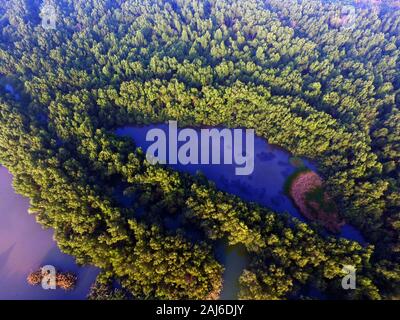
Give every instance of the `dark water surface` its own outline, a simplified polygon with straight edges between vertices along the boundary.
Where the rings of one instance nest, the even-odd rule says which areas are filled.
[[[291,157],[290,153],[281,148],[268,144],[266,140],[256,136],[254,143],[254,170],[252,174],[245,176],[236,175],[235,171],[236,165],[216,164],[191,164],[183,165],[178,163],[169,165],[172,169],[193,174],[200,170],[207,178],[215,183],[218,189],[238,196],[245,200],[255,202],[261,205],[269,208],[276,212],[281,213],[287,212],[302,221],[307,222],[284,192],[284,185],[287,178],[298,169],[289,162]],[[153,142],[146,141],[146,134],[151,129],[158,128],[163,130],[168,134],[168,124],[156,124],[158,125],[138,126],[129,126],[117,129],[115,133],[119,136],[127,136],[132,138],[135,142],[136,146],[140,147],[145,151]],[[345,225],[342,229],[340,236],[352,240],[362,243],[366,243],[359,231],[349,225]],[[301,159],[305,166],[313,171],[317,171],[316,165],[306,159]],[[178,148],[185,143],[186,142],[178,142]],[[222,153],[223,145],[222,143],[220,152]],[[199,132],[200,128],[195,130]]]
[[[215,164],[211,165],[197,164],[173,164],[169,165],[172,169],[192,174],[201,171],[209,180],[213,181],[220,190],[236,195],[247,201],[252,201],[269,208],[278,213],[287,212],[302,221],[307,222],[284,192],[284,185],[287,178],[298,169],[290,163],[291,155],[286,151],[269,144],[263,138],[255,137],[254,146],[254,172],[247,176],[240,176],[235,174],[236,165]],[[236,299],[239,288],[239,278],[249,262],[249,258],[244,248],[240,246],[229,246],[224,240],[217,245],[216,252],[217,260],[221,262],[225,267],[224,279],[221,299]],[[141,147],[144,153],[153,142],[146,141],[146,135],[149,130],[156,128],[164,130],[168,139],[168,124],[158,124],[145,126],[126,126],[115,131],[118,136],[126,136],[133,139],[137,147]],[[340,236],[364,244],[365,242],[360,232],[350,225],[345,225],[342,229]],[[301,159],[305,166],[313,171],[317,171],[316,165],[305,159]],[[318,299],[324,298],[318,291],[314,296]],[[179,141],[178,148],[185,143]],[[196,129],[198,134],[201,129]],[[219,151],[222,152],[222,144]]]

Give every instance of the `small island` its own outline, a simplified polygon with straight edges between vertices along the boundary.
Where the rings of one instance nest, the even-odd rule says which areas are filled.
[[[56,287],[65,290],[73,290],[75,287],[77,280],[77,278],[73,273],[69,272],[57,272],[56,275]],[[28,285],[29,284],[35,286],[41,284],[43,279],[46,275],[42,268],[39,268],[39,269],[35,271],[30,273],[27,278]]]
[[[289,177],[286,183],[285,189],[290,198],[291,198],[300,211],[306,218],[319,223],[332,233],[339,233],[341,228],[344,224],[344,221],[340,218],[337,207],[329,195],[324,189],[321,177],[317,173],[305,168],[297,170],[293,175]]]

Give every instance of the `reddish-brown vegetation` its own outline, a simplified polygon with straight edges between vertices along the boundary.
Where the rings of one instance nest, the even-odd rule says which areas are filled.
[[[56,283],[57,287],[58,287],[65,290],[72,290],[75,286],[77,279],[77,277],[73,274],[68,272],[66,273],[57,273],[56,278]]]
[[[66,290],[72,290],[75,286],[77,279],[77,277],[73,274],[69,272],[64,273],[60,272],[56,272],[56,286],[59,288]],[[27,280],[28,284],[33,285],[40,285],[43,279],[44,275],[41,268],[31,273],[27,276]]]
[[[33,285],[39,285],[41,282],[43,277],[41,269],[38,270],[33,272],[32,272],[28,275],[27,280],[28,284]]]
[[[305,171],[298,174],[291,182],[289,189],[289,194],[302,214],[309,219],[320,222],[325,228],[332,232],[339,232],[341,227],[345,223],[340,219],[335,205],[328,210],[320,201],[312,200],[311,201],[309,195],[314,191],[323,187],[323,181],[314,171]],[[331,200],[326,192],[322,191],[322,197],[321,201],[325,203],[331,202]]]

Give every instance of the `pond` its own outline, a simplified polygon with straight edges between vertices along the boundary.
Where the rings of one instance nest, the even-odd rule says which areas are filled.
[[[284,185],[287,178],[297,170],[291,161],[291,156],[289,152],[270,144],[264,139],[260,137],[255,137],[254,144],[254,171],[249,175],[236,175],[235,165],[229,164],[208,164],[189,164],[183,165],[178,163],[167,165],[176,170],[192,174],[201,171],[209,180],[213,181],[218,189],[240,197],[245,200],[254,202],[280,213],[286,212],[303,222],[307,222],[284,192]],[[225,265],[224,286],[221,297],[223,299],[235,299],[238,291],[238,278],[249,261],[241,246],[229,247],[224,241],[217,245],[217,259]],[[129,137],[133,139],[137,147],[141,147],[145,151],[155,142],[146,140],[146,135],[149,130],[156,128],[163,130],[168,137],[169,124],[157,124],[144,126],[128,126],[119,128],[115,131],[116,135],[123,137]],[[344,225],[341,230],[340,237],[359,242],[364,245],[365,241],[360,232],[350,225]],[[304,166],[317,172],[316,166],[307,159],[302,159]],[[182,145],[186,142],[178,142],[178,149]],[[223,152],[223,144],[221,143],[219,152]],[[200,129],[194,129],[199,133]]]
[[[91,285],[99,272],[97,268],[91,267],[81,267],[76,264],[73,257],[62,253],[53,239],[53,231],[43,229],[36,221],[34,216],[28,214],[29,200],[15,193],[12,187],[12,176],[5,167],[0,166],[0,299],[85,299]],[[38,286],[29,286],[26,280],[28,274],[43,265],[53,265],[61,271],[69,271],[77,274],[78,280],[76,288],[70,292],[59,289],[53,290],[45,290]]]
[[[307,222],[284,192],[284,185],[287,178],[298,169],[291,162],[291,154],[283,149],[270,144],[265,139],[256,136],[254,142],[254,169],[252,173],[248,175],[236,175],[236,166],[232,164],[214,164],[191,164],[183,165],[178,162],[177,164],[169,164],[170,167],[181,172],[196,174],[197,171],[201,171],[208,179],[214,182],[217,188],[228,193],[238,196],[245,200],[254,202],[271,209],[276,212],[281,213],[287,212],[294,217],[304,222]],[[169,129],[168,124],[156,124],[158,125],[138,126],[129,126],[117,129],[115,133],[119,136],[126,136],[133,139],[137,147],[141,147],[145,151],[154,142],[150,141],[146,141],[146,135],[149,130],[156,128],[160,129],[168,133]],[[342,230],[339,236],[351,240],[364,244],[365,241],[360,232],[350,225],[345,225]],[[313,163],[306,159],[302,159],[304,166],[314,171],[318,171],[316,167]],[[186,142],[178,142],[178,148],[184,144]],[[222,154],[223,143],[221,143],[220,148]],[[196,129],[197,132],[201,129]]]

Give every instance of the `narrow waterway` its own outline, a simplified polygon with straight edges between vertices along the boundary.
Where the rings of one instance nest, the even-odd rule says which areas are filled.
[[[249,175],[236,175],[236,166],[232,164],[219,164],[191,164],[183,165],[179,163],[168,165],[173,169],[183,172],[194,174],[200,170],[209,180],[213,181],[218,189],[238,196],[245,200],[254,202],[269,208],[278,213],[286,212],[303,222],[307,222],[284,192],[284,186],[288,177],[298,169],[292,162],[290,153],[281,148],[271,145],[264,139],[260,137],[255,137],[254,146],[254,171]],[[221,299],[237,299],[239,277],[249,262],[249,258],[243,248],[239,246],[231,247],[224,242],[220,242],[216,249],[217,259],[225,266],[224,283]],[[133,139],[137,147],[141,147],[145,153],[153,141],[146,141],[146,135],[148,131],[155,128],[163,130],[168,138],[169,127],[167,123],[143,126],[129,126],[117,129],[116,134],[122,137],[129,137]],[[339,236],[364,244],[365,240],[357,229],[349,225],[344,225]],[[302,159],[303,166],[317,172],[316,166],[306,159]],[[210,150],[212,153],[216,151],[223,155],[223,144],[221,143],[220,150]],[[177,142],[178,149],[186,142]],[[195,129],[200,137],[200,129]],[[167,151],[168,149],[168,139],[167,140]],[[245,141],[243,136],[243,146]],[[232,150],[232,146],[228,147]]]

